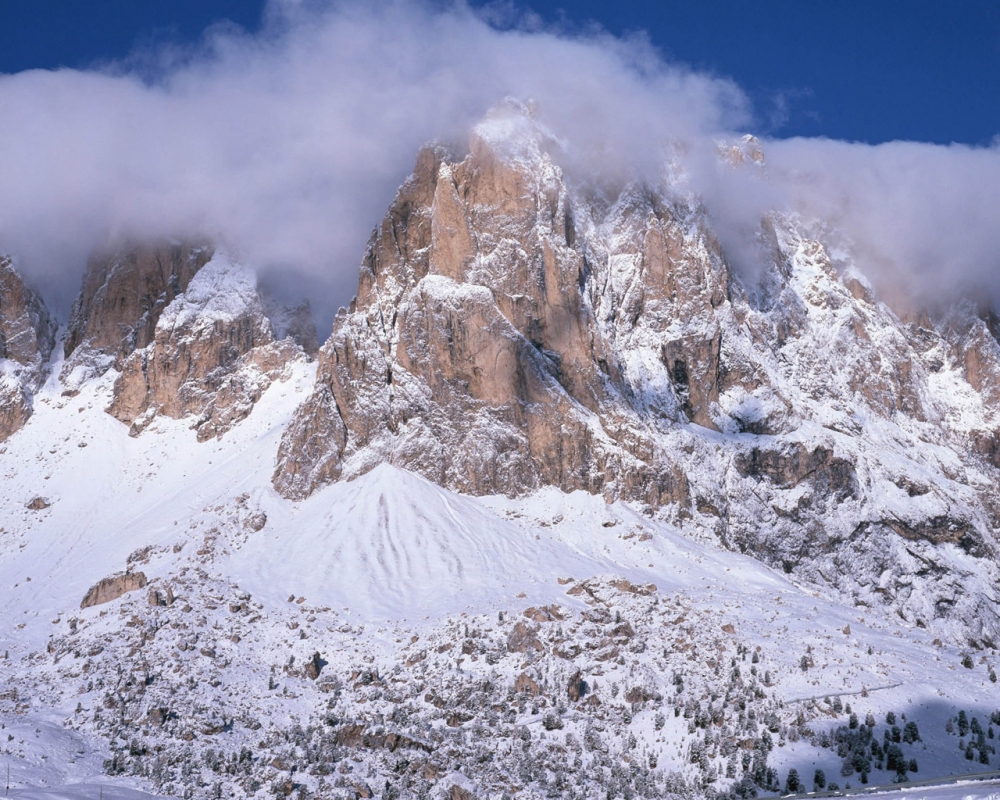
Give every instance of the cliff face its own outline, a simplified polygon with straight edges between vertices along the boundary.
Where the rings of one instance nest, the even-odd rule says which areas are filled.
[[[67,358],[61,374],[71,389],[81,381],[112,368],[119,371],[108,412],[130,426],[130,433],[137,436],[160,414],[176,419],[190,416],[201,440],[221,435],[248,415],[272,381],[283,376],[288,362],[307,357],[303,347],[315,351],[315,329],[306,304],[296,309],[266,308],[252,270],[209,245],[155,244],[124,245],[111,255],[90,259],[81,292],[73,307],[65,348]],[[281,325],[271,324],[273,315]]]
[[[26,424],[32,412],[32,396],[44,380],[48,360],[54,345],[55,327],[44,304],[38,295],[27,286],[8,257],[0,256],[0,443]]]
[[[902,319],[878,299],[849,253],[830,252],[805,221],[776,214],[763,221],[755,242],[762,267],[752,279],[731,267],[698,200],[667,187],[628,185],[614,192],[570,183],[551,160],[547,137],[526,114],[508,107],[477,127],[468,155],[458,160],[439,148],[425,149],[371,241],[361,269],[357,301],[339,315],[321,354],[316,387],[281,440],[273,485],[286,497],[303,498],[331,480],[354,477],[385,461],[418,472],[449,488],[475,494],[520,494],[545,485],[636,501],[661,516],[866,604],[888,605],[919,626],[962,617],[978,635],[997,637],[996,556],[1000,347],[988,321],[971,308],[957,307],[939,318]],[[734,169],[765,169],[757,143],[746,141],[723,153]]]
[[[289,496],[304,496],[329,479],[363,472],[383,460],[417,471],[443,484],[475,494],[525,492],[546,484],[638,499],[656,505],[687,499],[686,479],[654,434],[656,427],[627,400],[634,391],[584,292],[594,280],[560,173],[532,138],[521,152],[504,156],[481,130],[467,159],[452,163],[441,150],[426,149],[369,246],[362,269],[356,309],[337,318],[332,336],[321,352],[318,390],[293,424],[280,449],[276,486]],[[712,274],[714,255],[706,245],[696,255],[698,269]],[[656,409],[670,419],[681,412],[676,398],[667,395]],[[647,224],[658,229],[670,224],[665,208]],[[317,426],[329,433],[325,447],[316,441]],[[656,359],[657,371],[665,382],[667,368]],[[691,358],[692,371],[701,379],[696,357]]]
[[[90,359],[105,367],[112,365],[120,369],[125,360],[134,350],[146,347],[152,341],[160,314],[179,295],[183,293],[198,270],[212,258],[212,247],[178,243],[151,243],[147,244],[125,244],[109,253],[97,253],[89,260],[80,294],[73,306],[64,347],[68,363],[74,365]]]
[[[150,343],[133,351],[125,360],[116,383],[109,413],[130,426],[131,433],[136,436],[159,414],[177,419],[191,416],[200,440],[220,436],[249,414],[271,382],[285,374],[285,368],[292,360],[306,358],[302,349],[291,337],[278,341],[258,290],[253,271],[217,251],[190,281],[183,294],[178,295],[159,315]]]

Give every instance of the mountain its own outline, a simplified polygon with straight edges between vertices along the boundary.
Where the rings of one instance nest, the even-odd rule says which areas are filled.
[[[563,145],[519,103],[505,103],[477,126],[467,149],[426,146],[363,254],[358,294],[320,349],[307,305],[284,309],[266,295],[236,250],[196,240],[121,242],[90,258],[68,325],[59,331],[9,259],[0,260],[0,477],[0,744],[20,796],[107,796],[433,798],[749,797],[795,790],[792,770],[811,791],[818,770],[840,786],[944,778],[997,768],[997,480],[1000,467],[1000,326],[990,311],[967,301],[919,312],[883,302],[849,248],[834,246],[824,222],[773,212],[741,251],[684,182],[682,159],[656,185],[609,182],[559,167]],[[768,170],[762,145],[751,137],[720,146],[720,169]]]
[[[35,292],[28,287],[8,257],[0,257],[0,443],[24,426],[31,414],[33,395],[44,379],[48,360],[53,348],[56,331],[44,304]]]
[[[612,195],[567,181],[547,150],[554,140],[517,106],[502,108],[475,130],[468,155],[457,160],[438,147],[426,149],[368,245],[355,304],[339,315],[321,352],[316,387],[283,436],[273,485],[287,498],[303,498],[331,480],[352,478],[386,462],[463,493],[519,495],[549,485],[641,503],[660,518],[847,596],[853,603],[888,610],[942,635],[997,642],[997,426],[1000,347],[987,319],[961,304],[938,317],[901,318],[877,298],[848,252],[829,252],[804,221],[776,214],[763,221],[756,242],[764,267],[749,279],[730,265],[698,199],[631,182]],[[760,147],[746,141],[737,146],[737,168],[762,168]]]

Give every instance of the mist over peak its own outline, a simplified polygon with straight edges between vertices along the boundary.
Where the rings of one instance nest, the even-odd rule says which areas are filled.
[[[736,262],[743,260],[739,245],[769,209],[788,208],[827,219],[852,242],[863,269],[921,292],[974,289],[1000,295],[1000,281],[993,274],[1000,249],[1000,227],[994,223],[1000,190],[1000,150],[900,142],[876,147],[820,139],[764,140],[766,171],[721,167],[715,144],[757,127],[747,96],[733,81],[667,62],[640,35],[621,39],[599,31],[580,33],[547,29],[535,19],[412,0],[368,3],[272,1],[260,32],[252,35],[230,25],[211,28],[198,49],[147,53],[95,70],[32,71],[0,77],[0,101],[6,112],[0,140],[0,250],[9,251],[65,319],[90,250],[109,239],[207,236],[256,264],[270,290],[290,303],[307,294],[325,332],[335,310],[353,296],[366,240],[427,140],[467,143],[473,127],[504,98],[516,98],[559,143],[559,165],[571,170],[660,182],[667,159],[681,157],[690,189],[702,196]]]

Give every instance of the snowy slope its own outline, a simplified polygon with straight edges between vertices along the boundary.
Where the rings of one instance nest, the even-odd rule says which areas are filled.
[[[839,723],[822,698],[841,694],[861,714],[905,713],[921,725],[920,777],[967,773],[969,764],[943,724],[961,708],[985,721],[1000,703],[987,675],[989,654],[965,670],[960,651],[901,620],[841,604],[835,594],[796,585],[753,559],[690,540],[671,524],[592,495],[547,489],[522,499],[463,497],[387,465],[352,481],[334,484],[295,504],[279,498],[269,484],[279,435],[311,384],[312,366],[302,363],[287,382],[274,383],[244,422],[219,440],[199,444],[187,422],[160,418],[138,439],[105,412],[114,375],[86,384],[76,397],[65,397],[55,378],[40,391],[31,423],[0,447],[4,488],[0,508],[0,646],[3,693],[0,721],[13,738],[5,746],[16,787],[82,785],[47,797],[88,797],[112,755],[130,742],[162,743],[200,764],[210,752],[270,751],[254,769],[279,780],[290,731],[335,705],[338,723],[391,718],[395,703],[386,678],[443,699],[418,702],[408,723],[399,717],[394,728],[448,741],[488,712],[461,698],[482,680],[510,684],[526,673],[545,688],[497,718],[498,760],[508,764],[505,730],[545,732],[543,697],[563,697],[561,736],[602,736],[613,752],[633,739],[667,772],[697,785],[704,768],[687,756],[701,731],[673,713],[678,697],[708,697],[736,658],[744,674],[728,691],[762,691],[760,718],[775,713],[783,733],[768,762],[781,776],[794,765],[804,775],[819,767],[838,777],[840,758],[791,732],[801,709],[814,735]],[[165,765],[127,779],[139,757],[120,768],[125,786],[178,794],[183,784],[208,797],[219,779],[202,766],[197,781]],[[127,568],[148,579],[148,588],[84,610],[79,603],[94,582]],[[462,760],[426,785],[488,787],[493,773]],[[361,784],[374,786],[392,771],[381,751],[360,750],[351,765]],[[562,688],[578,669],[600,705],[577,709]],[[519,655],[515,635],[519,621],[540,644]],[[251,775],[225,790],[249,794],[268,788]],[[151,606],[146,593],[170,588],[176,598],[171,606]],[[325,661],[319,681],[301,672],[315,652]],[[148,715],[162,706],[177,717],[151,726]],[[292,772],[292,783],[316,789],[318,777]],[[748,655],[758,647],[761,673],[750,679]],[[630,686],[646,687],[626,705],[621,700]],[[710,758],[713,771],[727,763],[720,750]],[[155,675],[141,690],[129,676]],[[51,505],[37,511],[26,506],[38,496]],[[684,673],[686,689],[675,694],[675,676]],[[629,622],[629,630],[615,634],[616,618]],[[799,668],[806,653],[814,666]]]

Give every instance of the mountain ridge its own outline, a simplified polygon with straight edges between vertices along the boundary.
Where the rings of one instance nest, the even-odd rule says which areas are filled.
[[[97,769],[119,782],[172,796],[529,797],[742,798],[780,793],[790,769],[886,782],[893,776],[964,774],[968,759],[994,759],[987,739],[955,734],[959,708],[984,721],[994,713],[999,608],[1000,353],[994,319],[969,300],[929,312],[898,313],[880,299],[851,250],[825,242],[821,224],[775,211],[751,238],[760,271],[738,270],[706,210],[673,168],[662,187],[630,182],[601,190],[558,166],[560,141],[533,120],[530,107],[507,103],[479,126],[466,150],[427,146],[374,233],[360,266],[358,294],[317,353],[307,307],[279,309],[234,252],[209,243],[133,242],[91,260],[68,328],[58,331],[8,260],[0,262],[0,351],[10,430],[0,430],[0,577],[0,715],[18,781],[38,783],[92,780]],[[747,138],[721,148],[721,169],[767,169],[761,143]],[[81,761],[53,767],[29,723],[62,753],[71,744]],[[919,724],[921,740],[893,742],[892,713]]]

